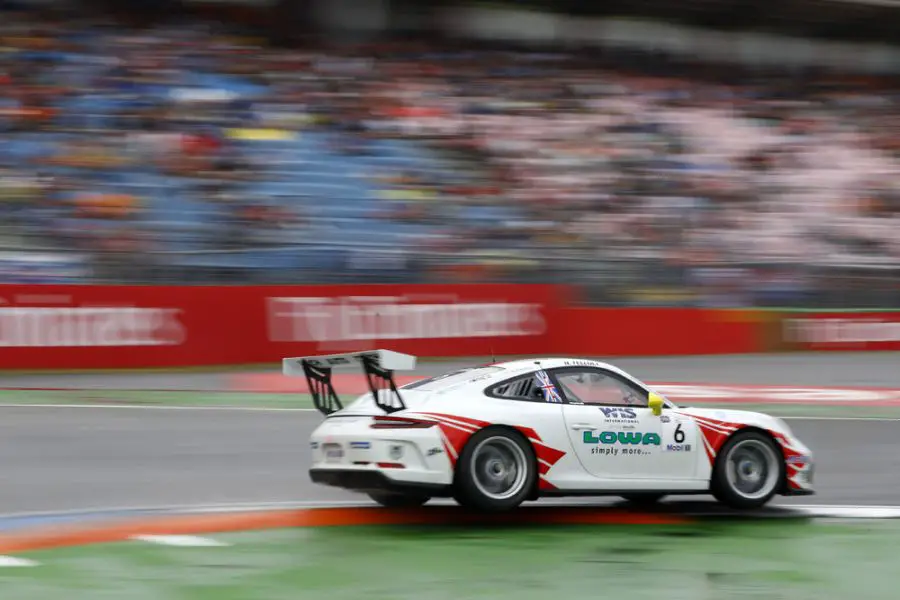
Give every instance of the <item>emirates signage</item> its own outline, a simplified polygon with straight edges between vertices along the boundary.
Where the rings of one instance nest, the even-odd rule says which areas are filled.
[[[168,308],[102,307],[17,307],[13,308],[0,308],[0,347],[96,347],[153,346],[178,345],[185,341],[186,331],[180,320],[180,310]]]
[[[547,331],[547,324],[541,313],[542,305],[537,303],[495,302],[419,302],[400,296],[381,296],[377,297],[277,297],[268,299],[268,328],[270,340],[281,342],[317,342],[367,340],[394,340],[526,336],[541,336]]]
[[[565,289],[553,286],[493,285],[251,286],[99,286],[77,285],[0,285],[0,369],[108,369],[276,363],[286,356],[318,354],[331,345],[345,345],[354,350],[366,350],[374,343],[389,342],[391,349],[420,356],[465,356],[542,353],[548,348],[553,321],[564,302]]]
[[[853,314],[837,313],[818,313],[795,317],[790,317],[783,320],[783,340],[790,347],[802,349],[875,350],[900,350],[900,313],[857,313]]]

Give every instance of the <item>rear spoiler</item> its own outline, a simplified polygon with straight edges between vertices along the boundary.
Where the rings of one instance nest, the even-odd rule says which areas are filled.
[[[305,376],[315,406],[325,417],[344,408],[334,388],[331,380],[332,372],[334,368],[361,366],[376,405],[388,414],[407,409],[395,384],[393,372],[399,370],[414,370],[416,365],[416,356],[385,350],[376,350],[339,354],[286,358],[282,362],[283,375],[292,377]],[[383,398],[385,390],[390,392],[388,399]]]

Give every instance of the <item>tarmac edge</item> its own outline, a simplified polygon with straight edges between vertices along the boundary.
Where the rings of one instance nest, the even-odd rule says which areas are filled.
[[[126,519],[113,523],[100,521],[90,525],[58,526],[0,535],[0,554],[5,555],[33,551],[127,541],[135,536],[160,535],[193,535],[282,528],[393,525],[451,526],[456,525],[592,525],[597,524],[620,525],[676,525],[689,523],[693,520],[683,516],[637,512],[618,509],[596,508],[558,507],[553,510],[523,510],[493,515],[471,514],[454,507],[438,507],[409,510],[361,507],[338,507],[193,515],[175,515]]]

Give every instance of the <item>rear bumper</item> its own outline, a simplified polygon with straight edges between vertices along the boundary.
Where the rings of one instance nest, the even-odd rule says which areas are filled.
[[[401,493],[406,492],[427,493],[433,496],[450,496],[450,486],[440,484],[399,481],[390,478],[381,471],[376,470],[312,468],[308,472],[313,483],[360,492],[394,492]]]

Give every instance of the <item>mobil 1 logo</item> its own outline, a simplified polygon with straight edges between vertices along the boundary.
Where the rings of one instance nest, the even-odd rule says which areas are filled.
[[[672,437],[672,441],[665,444],[665,452],[692,452],[692,444],[686,443],[687,437],[682,423],[677,423]]]

